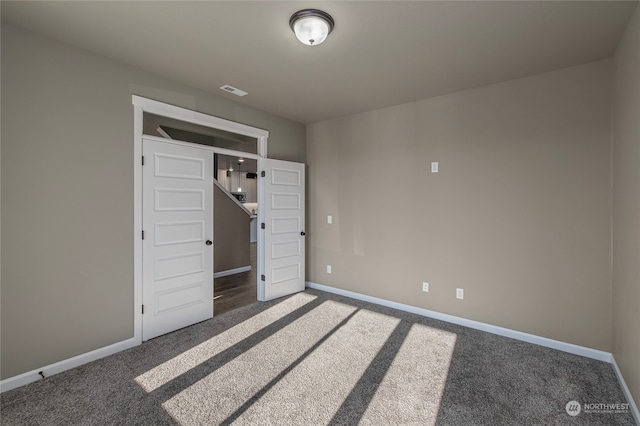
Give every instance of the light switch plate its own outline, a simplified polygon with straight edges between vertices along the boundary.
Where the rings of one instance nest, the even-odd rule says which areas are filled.
[[[431,162],[431,172],[434,173],[438,173],[439,169],[439,163],[437,162]]]
[[[332,224],[332,215],[328,215],[327,218],[327,222],[328,224]]]
[[[327,265],[326,269],[327,273],[327,274],[331,274],[332,272],[332,267],[331,265]]]

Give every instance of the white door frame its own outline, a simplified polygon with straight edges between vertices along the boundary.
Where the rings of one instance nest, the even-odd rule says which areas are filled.
[[[142,344],[142,200],[142,152],[143,116],[145,112],[207,127],[226,131],[250,137],[257,139],[257,154],[242,153],[243,157],[255,159],[265,158],[267,154],[268,131],[228,120],[134,95],[131,100],[134,106],[134,192],[134,293],[134,341],[138,344]],[[258,288],[260,288],[260,275],[264,273],[264,232],[258,232],[257,248]],[[238,152],[202,145],[168,140],[161,138],[154,138],[161,141],[208,149],[213,152],[237,155]],[[259,207],[258,216],[258,222],[263,222],[263,214]],[[258,196],[260,197],[263,190],[261,180],[258,186]]]

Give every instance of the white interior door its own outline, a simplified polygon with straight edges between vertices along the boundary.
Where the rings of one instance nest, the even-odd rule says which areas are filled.
[[[269,159],[262,159],[260,168],[264,171],[262,204],[263,208],[264,228],[259,231],[263,233],[264,243],[264,280],[260,282],[259,291],[259,300],[268,300],[305,290],[305,168],[305,164]]]
[[[143,341],[210,318],[213,314],[213,153],[208,150],[143,139],[143,278]]]

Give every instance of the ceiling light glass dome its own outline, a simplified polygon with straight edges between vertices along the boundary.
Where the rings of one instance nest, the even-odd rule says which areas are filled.
[[[325,41],[325,40],[334,27],[334,22],[332,17],[325,12],[314,9],[304,9],[293,14],[290,19],[289,23],[297,38],[304,44],[312,46],[318,45]]]

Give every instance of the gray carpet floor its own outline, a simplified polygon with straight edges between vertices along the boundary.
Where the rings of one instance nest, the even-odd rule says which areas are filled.
[[[314,290],[309,290],[286,298],[251,305],[152,340],[134,348],[2,394],[0,412],[2,425],[203,425],[226,424],[257,425],[585,425],[634,425],[632,413],[581,413],[575,417],[567,415],[565,404],[573,400],[583,403],[627,403],[610,364],[455,325]]]

